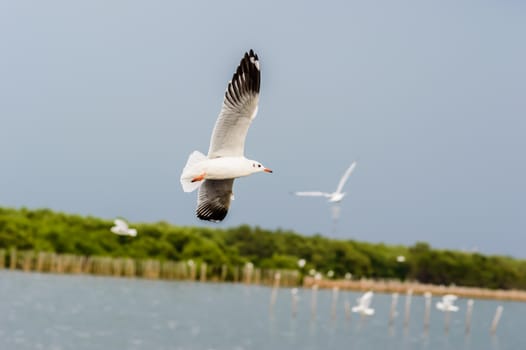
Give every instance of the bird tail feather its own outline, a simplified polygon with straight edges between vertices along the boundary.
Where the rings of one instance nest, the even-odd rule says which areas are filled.
[[[198,151],[193,151],[190,155],[180,177],[180,181],[184,192],[191,192],[199,188],[203,181],[192,182],[192,179],[201,174],[203,170],[202,166],[202,162],[208,158],[202,153]]]

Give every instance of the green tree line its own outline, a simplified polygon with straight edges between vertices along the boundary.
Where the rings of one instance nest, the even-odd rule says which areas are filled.
[[[434,249],[426,243],[420,242],[410,247],[331,239],[319,235],[303,236],[293,232],[280,230],[271,231],[246,225],[225,229],[175,226],[165,222],[132,224],[139,232],[136,237],[120,236],[110,233],[111,221],[89,216],[84,216],[55,212],[48,209],[25,209],[0,208],[0,248],[15,247],[20,250],[46,251],[91,256],[103,256],[181,260],[191,259],[204,261],[211,265],[231,264],[240,265],[250,261],[256,266],[264,268],[281,268],[298,269],[297,259],[306,259],[307,263],[303,272],[315,269],[324,273],[333,270],[337,279],[349,272],[356,278],[415,280],[426,283],[508,289],[526,289],[526,261],[504,256],[488,256],[476,253]],[[404,262],[396,261],[399,254],[406,258]]]

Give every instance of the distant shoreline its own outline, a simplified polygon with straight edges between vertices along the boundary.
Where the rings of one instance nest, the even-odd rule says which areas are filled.
[[[428,292],[434,295],[456,294],[459,297],[467,298],[486,299],[526,302],[526,291],[518,290],[496,290],[472,287],[454,286],[444,286],[429,284],[423,284],[416,282],[404,282],[393,280],[383,280],[379,281],[363,279],[364,280],[321,280],[317,281],[312,277],[309,276],[304,278],[302,287],[309,288],[316,284],[320,288],[325,288],[330,289],[337,287],[343,290],[364,291],[372,291],[382,293],[390,293],[407,294],[409,290],[414,295],[422,295]]]
[[[486,297],[493,296],[524,300],[522,293],[501,293],[494,289],[526,291],[526,261],[505,256],[493,256],[449,250],[434,249],[426,242],[417,242],[411,246],[406,246],[333,239],[321,235],[307,236],[279,229],[272,231],[246,225],[229,228],[189,227],[177,226],[164,222],[132,224],[138,233],[135,237],[117,235],[111,232],[112,221],[94,217],[55,212],[49,209],[0,208],[0,254],[0,265],[13,264],[19,269],[61,273],[75,273],[167,279],[189,279],[188,274],[200,275],[204,268],[204,279],[237,282],[243,279],[244,269],[251,266],[253,281],[260,280],[259,284],[274,284],[274,272],[282,271],[280,285],[303,285],[302,277],[318,275],[328,280],[343,279],[347,276],[357,281],[363,278],[379,281],[374,288],[380,290],[406,292],[408,285],[383,287],[384,281],[416,281],[438,285],[474,286],[492,291],[469,290],[468,294]],[[15,259],[11,259],[12,248],[19,252]],[[423,287],[441,293],[440,289]],[[420,286],[414,286],[416,292]]]
[[[0,269],[75,275],[79,274],[105,276],[168,280],[181,280],[207,282],[229,282],[247,284],[288,287],[301,286],[309,288],[316,284],[319,288],[332,289],[336,287],[343,290],[364,291],[372,291],[380,293],[393,293],[406,294],[410,291],[413,295],[421,295],[425,293],[436,295],[454,294],[460,297],[469,298],[502,300],[526,302],[526,291],[518,290],[494,290],[482,288],[457,286],[444,286],[412,282],[403,282],[395,280],[374,280],[366,279],[356,280],[316,279],[308,275],[302,278],[298,270],[263,269],[247,265],[243,266],[209,266],[205,263],[194,263],[190,261],[178,261],[147,259],[139,259],[112,257],[80,256],[68,254],[58,254],[50,252],[18,251],[14,248],[7,251],[0,249]]]

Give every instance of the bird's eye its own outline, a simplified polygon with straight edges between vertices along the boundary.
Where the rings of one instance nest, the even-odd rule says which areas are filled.
[[[261,164],[258,164],[259,169],[261,166]]]

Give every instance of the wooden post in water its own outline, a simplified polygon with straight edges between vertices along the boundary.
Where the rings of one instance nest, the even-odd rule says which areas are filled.
[[[83,265],[84,263],[86,258],[83,256],[78,256],[75,258],[75,262],[74,265],[72,269],[72,273],[77,274],[83,273],[82,272]]]
[[[332,292],[332,298],[331,313],[331,317],[334,321],[336,318],[336,311],[338,299],[339,291],[339,287],[335,286],[334,285]]]
[[[281,275],[280,272],[276,272],[274,276],[274,283],[273,288],[271,293],[270,308],[272,312],[274,306],[276,302],[278,289],[280,284]]]
[[[161,265],[159,260],[153,260],[152,258],[152,275],[154,279],[159,279],[160,277],[160,269]]]
[[[392,295],[392,299],[390,308],[389,319],[389,324],[390,326],[393,325],[394,321],[395,316],[396,318],[397,310],[396,312],[398,301],[398,297],[399,297],[398,293],[393,293]]]
[[[298,290],[297,288],[293,288],[291,289],[292,305],[291,304],[292,312],[292,317],[296,317],[297,311],[298,292]]]
[[[316,318],[317,300],[317,296],[318,286],[319,285],[315,284],[312,286],[311,299],[311,316],[312,318]]]
[[[127,258],[125,264],[125,275],[128,277],[135,277],[136,275],[136,264],[135,260],[131,259],[132,258]]]
[[[224,282],[225,282],[227,278],[228,268],[226,264],[223,264],[221,267],[221,281]]]
[[[23,265],[22,267],[23,271],[27,272],[31,271],[32,265],[33,255],[33,251],[25,251],[23,255]]]
[[[256,268],[255,270],[254,277],[254,284],[258,285],[261,284],[261,270],[260,268]]]
[[[425,303],[424,324],[424,330],[428,331],[430,324],[430,320],[431,304],[432,298],[431,300],[432,295],[430,292],[426,292],[424,293]]]
[[[4,269],[5,267],[5,249],[0,249],[0,269]]]
[[[207,264],[204,262],[202,262],[200,268],[200,282],[206,282],[207,278]]]
[[[111,265],[112,275],[118,277],[120,277],[122,274],[123,269],[122,266],[122,262],[120,258],[114,258],[113,260],[112,258]]]
[[[405,312],[404,323],[404,327],[408,327],[410,318],[410,314],[411,302],[413,291],[412,289],[408,289],[407,291],[405,303]]]
[[[187,263],[190,269],[190,279],[191,281],[195,281],[196,277],[196,268],[195,264],[193,260],[188,260],[188,262]]]
[[[49,253],[48,258],[49,272],[55,273],[53,272],[57,271],[55,270],[56,260],[56,254],[54,253]]]
[[[244,279],[245,284],[250,285],[252,281],[252,275],[254,267],[254,266],[251,262],[247,262],[245,265],[244,272]]]
[[[349,301],[347,300],[345,300],[344,303],[344,310],[346,319],[349,321],[351,320],[351,305]]]
[[[84,274],[88,274],[93,272],[93,261],[91,257],[87,257],[83,268],[83,272]]]
[[[179,262],[178,263],[178,277],[182,280],[187,280],[188,278],[188,267],[186,262],[185,261],[181,261]]]
[[[37,260],[36,271],[41,272],[43,272],[45,261],[45,255],[47,255],[43,252],[39,252],[37,258]]]
[[[501,305],[499,305],[496,310],[491,326],[490,331],[493,336],[496,333],[497,327],[501,317],[503,310],[503,306]]]
[[[239,283],[239,266],[235,266],[233,272],[233,281],[237,283],[238,281]]]
[[[472,312],[473,310],[474,301],[473,299],[469,299],[467,302],[466,314],[465,325],[465,333],[468,334],[470,333],[471,327]]]
[[[300,275],[299,271],[294,270],[291,274],[290,285],[293,286],[297,286],[298,284],[299,278],[300,280]]]
[[[56,265],[55,272],[58,273],[63,273],[62,256],[60,255],[56,255]]]
[[[16,269],[17,255],[17,253],[16,248],[12,247],[10,250],[10,269],[12,270]]]
[[[59,257],[61,258],[62,272],[63,273],[69,273],[70,263],[70,256],[67,254],[63,254]]]

